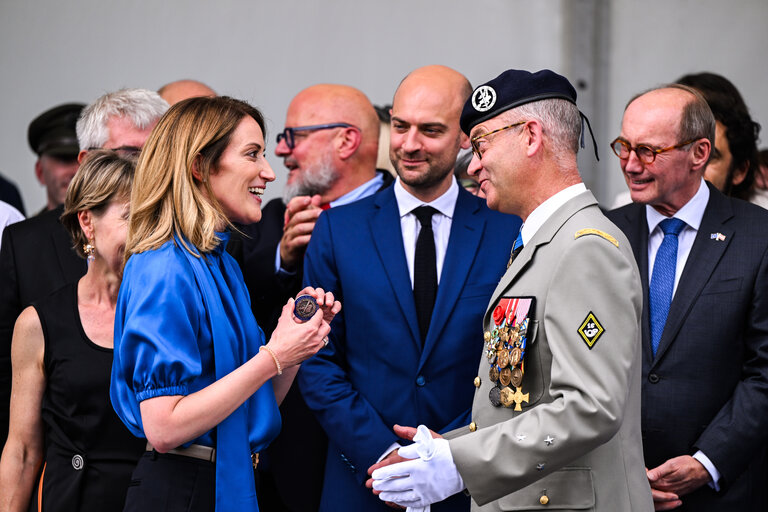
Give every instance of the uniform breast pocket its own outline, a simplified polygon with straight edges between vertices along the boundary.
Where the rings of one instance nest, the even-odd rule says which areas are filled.
[[[501,511],[553,510],[563,511],[594,511],[596,502],[591,469],[587,467],[567,467],[555,472],[540,480],[516,492],[501,498],[498,503]]]

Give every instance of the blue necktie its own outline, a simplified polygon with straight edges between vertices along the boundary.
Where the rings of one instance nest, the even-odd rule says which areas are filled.
[[[510,258],[507,265],[507,269],[509,268],[517,255],[522,249],[524,244],[523,243],[522,234],[520,231],[513,245],[513,248],[511,252]]]
[[[657,252],[651,279],[649,293],[649,306],[651,329],[651,345],[653,356],[655,357],[666,322],[672,299],[675,279],[677,254],[678,250],[678,235],[686,224],[682,220],[675,218],[663,220],[659,225],[664,233],[664,238]]]

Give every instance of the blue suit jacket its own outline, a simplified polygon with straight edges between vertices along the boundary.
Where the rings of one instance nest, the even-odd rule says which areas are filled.
[[[319,286],[334,293],[344,306],[333,322],[329,345],[303,364],[298,379],[306,403],[312,409],[329,437],[329,444],[321,510],[390,510],[364,486],[366,471],[397,438],[392,429],[394,424],[414,426],[422,423],[443,433],[468,423],[473,394],[471,383],[475,376],[483,346],[482,318],[493,290],[503,272],[520,225],[519,218],[490,211],[483,201],[460,189],[429,331],[422,349],[410,278],[404,251],[398,209],[393,187],[345,207],[332,209],[322,214],[317,222],[304,260],[305,285]],[[432,508],[436,510],[468,510],[469,500],[462,494]]]
[[[643,311],[642,430],[646,467],[653,468],[673,457],[703,451],[721,474],[721,493],[705,486],[682,498],[682,511],[764,511],[766,504],[765,472],[767,468],[765,445],[768,428],[768,211],[740,200],[727,197],[710,185],[710,199],[674,296],[656,355],[651,352],[647,300]],[[632,245],[641,275],[644,297],[648,298],[648,229],[644,205],[632,204],[608,213],[608,217],[622,229]]]

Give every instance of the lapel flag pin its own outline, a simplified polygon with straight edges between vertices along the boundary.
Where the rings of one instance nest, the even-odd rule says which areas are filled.
[[[717,233],[711,233],[710,238],[712,240],[721,241],[725,241],[726,237],[725,235],[719,232]]]

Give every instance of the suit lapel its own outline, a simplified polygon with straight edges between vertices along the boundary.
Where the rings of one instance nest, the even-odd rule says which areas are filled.
[[[629,228],[625,233],[631,245],[640,276],[643,295],[643,307],[641,319],[641,340],[643,348],[643,357],[647,365],[651,365],[652,357],[650,334],[650,326],[648,302],[649,292],[648,231],[645,206],[637,203],[626,209],[625,218]]]
[[[420,346],[420,336],[408,266],[405,258],[399,212],[394,193],[394,189],[391,187],[376,196],[374,204],[376,208],[369,222],[373,240],[396,299],[405,318],[411,332],[412,340]]]
[[[453,313],[455,306],[464,287],[474,260],[479,249],[486,222],[484,218],[477,215],[480,210],[480,205],[477,199],[460,188],[451,225],[450,235],[442,270],[434,309],[430,322],[430,326],[422,353],[419,368],[423,365],[432,349],[440,337],[449,317]]]
[[[536,232],[516,257],[500,281],[491,298],[490,305],[496,303],[503,294],[528,265],[538,247],[549,243],[566,221],[578,211],[586,207],[597,203],[591,192],[586,191],[568,201],[553,213]],[[489,306],[486,316],[493,308]]]
[[[678,333],[693,305],[721,259],[731,241],[735,231],[724,224],[734,215],[730,206],[723,195],[710,186],[710,197],[700,226],[678,284],[669,312],[654,363],[657,364]],[[726,236],[724,240],[714,240],[710,238],[712,233],[720,233]]]

